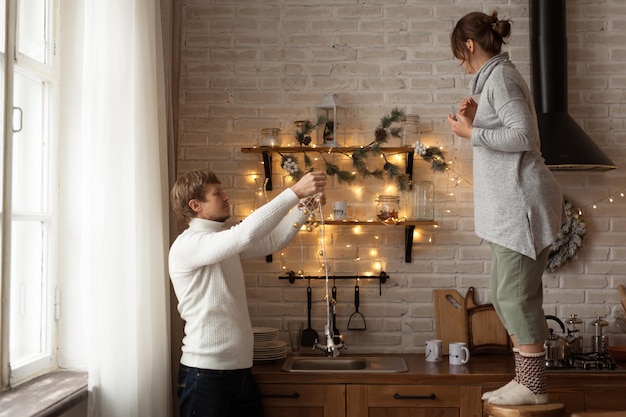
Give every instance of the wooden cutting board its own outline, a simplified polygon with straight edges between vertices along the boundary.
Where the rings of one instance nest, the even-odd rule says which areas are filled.
[[[475,301],[475,292],[473,287],[469,287],[465,300],[467,319],[467,326],[468,348],[472,354],[489,353],[511,353],[512,346],[510,339],[506,330],[502,324],[492,304],[486,304],[478,305]]]
[[[436,334],[438,339],[442,339],[442,348],[444,356],[449,354],[449,343],[454,342],[463,342],[467,343],[467,338],[466,315],[465,298],[454,289],[435,289],[433,292],[435,315]]]

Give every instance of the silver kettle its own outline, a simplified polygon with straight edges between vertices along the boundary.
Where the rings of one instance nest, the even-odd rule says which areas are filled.
[[[570,344],[566,339],[555,334],[553,329],[549,327],[550,334],[544,345],[546,353],[546,367],[567,367],[571,358],[571,348]],[[565,332],[565,325],[560,319],[555,316],[550,315],[546,315],[546,320],[552,320],[558,323],[564,335]]]

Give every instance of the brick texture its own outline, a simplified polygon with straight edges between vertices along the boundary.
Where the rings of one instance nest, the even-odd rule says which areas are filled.
[[[416,158],[414,177],[436,182],[436,220],[440,226],[416,228],[411,263],[405,263],[404,229],[400,227],[325,227],[327,264],[332,274],[377,274],[376,263],[390,276],[379,294],[378,280],[361,280],[361,310],[369,324],[366,332],[346,331],[347,320],[353,311],[354,280],[338,280],[338,324],[352,352],[421,352],[425,341],[435,336],[432,289],[455,288],[464,295],[470,285],[476,287],[480,303],[488,302],[489,247],[473,234],[472,169],[470,144],[452,135],[445,119],[465,94],[470,78],[452,57],[448,37],[456,20],[469,10],[497,11],[513,20],[512,37],[506,49],[529,82],[530,72],[528,1],[400,0],[377,2],[334,0],[317,1],[295,0],[183,0],[182,17],[179,172],[206,167],[217,172],[235,208],[231,222],[238,222],[254,208],[256,184],[254,178],[264,173],[259,155],[241,153],[241,148],[255,146],[262,128],[280,128],[283,144],[294,142],[295,120],[316,119],[316,104],[331,91],[347,104],[348,146],[368,144],[381,117],[397,106],[421,117],[422,141],[429,146],[443,146],[454,171],[445,174],[433,173],[426,163]],[[620,168],[611,172],[555,172],[565,195],[583,210],[588,232],[576,259],[544,276],[546,313],[565,318],[574,313],[584,320],[583,335],[589,348],[593,319],[605,315],[610,322],[611,344],[626,344],[626,336],[615,327],[612,317],[619,305],[618,284],[626,284],[626,199],[618,193],[625,192],[626,138],[626,47],[626,7],[621,0],[607,0],[596,4],[587,0],[568,0],[567,7],[570,113]],[[319,229],[303,233],[268,263],[263,258],[244,263],[251,317],[254,325],[279,327],[286,341],[286,320],[299,319],[306,323],[306,281],[279,280],[288,270],[323,276]],[[331,179],[324,216],[330,215],[330,203],[338,198],[353,203],[359,218],[373,218],[375,194],[384,192],[387,182],[371,179],[348,185]],[[325,280],[313,280],[313,326],[322,334],[325,318]],[[273,155],[273,191],[267,193],[268,199],[291,183],[279,166],[280,156]],[[347,164],[346,157],[324,155],[339,164]]]

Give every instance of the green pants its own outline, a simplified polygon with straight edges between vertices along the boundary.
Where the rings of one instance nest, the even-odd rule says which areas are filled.
[[[509,334],[514,336],[519,345],[535,344],[544,341],[548,336],[548,329],[543,308],[543,289],[542,278],[550,248],[544,249],[535,260],[519,253],[495,244],[491,242],[492,258],[492,263],[490,283],[491,300],[501,321]]]

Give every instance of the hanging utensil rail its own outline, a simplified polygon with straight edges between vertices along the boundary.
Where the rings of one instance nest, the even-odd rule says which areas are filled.
[[[389,279],[389,275],[385,272],[381,271],[379,275],[374,276],[366,275],[356,275],[334,276],[329,276],[329,279],[338,280],[344,280],[348,279],[353,280],[358,279],[362,279],[379,280],[379,295],[382,295],[382,285]],[[325,280],[327,278],[323,276],[297,275],[294,271],[290,271],[284,276],[279,276],[279,279],[284,280],[289,280],[290,284],[292,284],[298,279],[316,280],[317,279]]]

